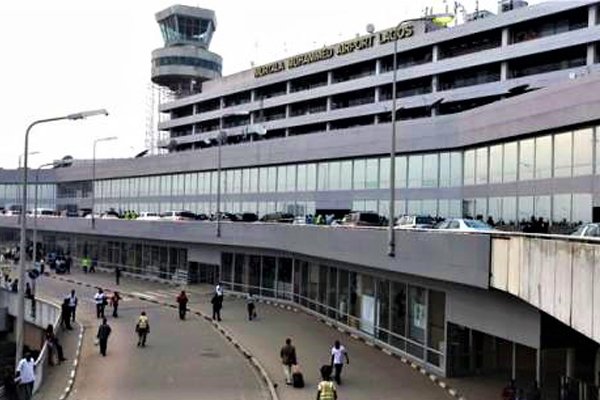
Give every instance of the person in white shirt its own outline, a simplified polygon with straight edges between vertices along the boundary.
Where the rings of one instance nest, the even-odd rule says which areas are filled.
[[[22,399],[24,400],[28,400],[32,399],[35,379],[35,361],[32,355],[29,351],[22,360],[19,361],[16,372],[19,379],[19,386],[21,387]]]
[[[331,350],[331,363],[335,370],[335,380],[339,386],[341,383],[341,374],[344,362],[344,358],[349,365],[349,359],[348,354],[344,346],[341,345],[339,340],[336,340]]]
[[[107,303],[107,301],[106,296],[101,288],[99,288],[97,293],[95,294],[94,299],[96,306],[97,318],[104,318],[104,310]]]
[[[78,299],[75,293],[75,290],[71,290],[71,291],[70,295],[66,296],[69,301],[70,315],[73,323],[74,321],[75,323],[75,315],[78,302]]]

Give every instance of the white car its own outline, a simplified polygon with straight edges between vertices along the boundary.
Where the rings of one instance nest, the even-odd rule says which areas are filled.
[[[138,218],[137,217],[138,220],[151,221],[157,221],[161,219],[161,217],[158,213],[154,212],[141,212]]]
[[[164,220],[177,221],[192,221],[196,220],[196,216],[194,213],[187,211],[168,211],[160,214],[160,218]]]
[[[437,226],[437,229],[444,230],[460,232],[478,232],[495,231],[495,229],[489,225],[482,221],[473,219],[461,218],[452,218],[444,221]]]
[[[576,231],[571,234],[571,236],[584,237],[600,237],[600,224],[596,223],[589,223],[587,224],[581,225]]]

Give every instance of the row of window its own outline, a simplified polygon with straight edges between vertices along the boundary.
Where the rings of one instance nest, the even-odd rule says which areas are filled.
[[[203,59],[193,57],[175,56],[168,56],[164,57],[161,57],[154,60],[154,66],[156,67],[170,65],[182,65],[198,67],[204,68],[213,71],[217,72],[220,74],[222,70],[222,67],[221,63]]]
[[[584,28],[588,26],[587,8],[583,7],[575,10],[534,20],[509,28],[509,45]],[[465,37],[438,44],[439,50],[438,54],[440,59],[456,57],[501,46],[501,29],[491,31],[481,32]],[[368,60],[356,64],[348,65],[332,70],[332,83],[336,83],[377,74],[375,60]],[[433,61],[433,46],[428,48],[411,49],[398,54],[397,63],[398,68],[404,68]],[[257,99],[266,98],[287,94],[287,90],[282,90],[280,86],[285,83],[281,82],[264,87],[256,88]],[[511,77],[530,75],[541,71],[561,69],[559,65],[548,66],[544,69],[534,65],[527,70],[527,66],[515,65],[515,70]],[[227,98],[236,98],[236,101],[225,101],[225,107],[234,106],[250,102],[252,97],[249,91],[227,96]],[[312,88],[313,84],[296,83],[302,81],[313,82],[312,74],[292,81],[293,91],[306,90]],[[381,58],[381,72],[387,72],[393,69],[389,55]],[[322,79],[322,73],[317,74],[319,85],[327,84],[327,79]],[[534,63],[549,57],[545,55],[535,57],[531,59]],[[482,77],[477,78],[469,77],[468,81],[481,81]],[[580,64],[571,62],[570,67]],[[498,70],[496,74],[499,80],[500,75]],[[486,75],[485,80],[489,81],[490,77]],[[208,102],[215,101],[211,98]],[[198,103],[201,108],[203,103]]]
[[[0,184],[0,205],[7,205],[15,203],[20,199],[22,192],[22,185],[18,184]],[[56,199],[56,185],[52,184],[38,184],[38,202],[45,204],[49,202],[54,203]],[[28,184],[28,203],[33,205],[35,194],[35,184]]]
[[[575,177],[600,173],[600,140],[595,140],[596,131],[592,128],[586,128],[462,151],[396,156],[396,188],[444,188],[493,183],[506,183],[538,179]],[[242,194],[364,190],[389,188],[390,160],[387,156],[339,161],[224,170],[221,175],[221,189],[223,194]],[[217,171],[108,180],[96,182],[97,198],[103,199],[211,195],[215,195],[217,190]]]
[[[592,193],[561,193],[552,195],[524,196],[484,197],[472,199],[430,199],[396,200],[395,205],[395,215],[427,215],[448,218],[458,218],[463,216],[489,218],[496,222],[500,221],[508,225],[514,225],[524,220],[528,221],[533,216],[555,223],[574,222],[592,222]],[[252,212],[262,217],[266,214],[277,212],[291,213],[297,216],[314,215],[319,212],[314,200],[254,201],[235,201],[225,198],[221,205],[221,211],[231,213]],[[101,212],[109,209],[122,210],[132,209],[141,212],[164,212],[172,210],[185,210],[200,214],[216,214],[216,202],[171,201],[147,202],[132,200],[96,203],[96,211]],[[376,212],[389,218],[389,201],[376,199],[349,199],[345,205],[347,210]]]

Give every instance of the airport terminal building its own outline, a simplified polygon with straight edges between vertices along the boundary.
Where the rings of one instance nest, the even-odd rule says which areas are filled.
[[[160,212],[177,209],[214,215],[218,189],[222,211],[264,214],[282,210],[298,216],[372,210],[389,218],[391,120],[396,115],[396,216],[422,214],[444,217],[481,216],[510,227],[535,216],[559,228],[600,219],[600,1],[577,0],[518,7],[518,0],[494,16],[479,12],[462,25],[444,28],[434,15],[407,21],[393,27],[221,78],[221,58],[207,49],[216,27],[214,12],[176,5],[156,15],[165,39],[165,47],[152,53],[152,79],[176,93],[176,98],[160,107],[167,119],[158,124],[169,136],[160,143],[169,153],[132,159],[98,160],[95,183],[91,181],[91,162],[77,161],[70,167],[39,172],[39,205],[59,209],[90,208],[94,192],[96,212],[110,209]],[[230,290],[253,293],[294,303],[370,338],[380,345],[420,363],[429,370],[445,376],[490,375],[516,379],[522,385],[537,379],[549,399],[557,398],[558,388],[568,378],[590,390],[599,384],[600,300],[600,250],[593,240],[500,233],[492,235],[437,232],[397,232],[397,257],[387,256],[385,230],[266,224],[223,223],[221,236],[216,237],[214,222],[177,223],[162,221],[98,220],[94,230],[84,218],[41,218],[36,222],[45,246],[97,258],[101,266],[192,283],[221,279]],[[0,169],[0,206],[18,205],[21,171]],[[15,239],[16,217],[0,217],[0,239]],[[217,180],[218,159],[222,165],[221,182]]]

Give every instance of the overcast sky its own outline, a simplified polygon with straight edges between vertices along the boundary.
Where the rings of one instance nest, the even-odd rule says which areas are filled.
[[[169,0],[124,1],[120,0],[21,0],[0,2],[0,50],[2,54],[0,65],[0,99],[2,122],[0,129],[0,168],[15,168],[23,147],[24,132],[29,122],[36,119],[57,116],[88,109],[105,108],[111,113],[108,118],[98,117],[83,121],[65,121],[36,127],[31,135],[30,151],[40,151],[29,161],[32,167],[68,154],[78,158],[91,158],[93,138],[117,135],[120,140],[99,144],[98,158],[129,157],[143,149],[148,115],[151,50],[162,46],[162,39],[153,14],[177,2]],[[420,16],[425,6],[433,6],[436,12],[444,12],[443,0],[422,1],[386,0],[371,1],[309,0],[294,2],[282,0],[207,0],[200,2],[180,2],[184,4],[214,9],[217,15],[217,29],[210,49],[223,57],[225,75],[250,68],[251,63],[262,64],[328,44],[335,43],[365,33],[366,23],[373,23],[377,30],[394,26],[404,19]],[[480,0],[480,7],[496,12],[496,0]],[[475,0],[462,0],[471,11],[475,8]]]

